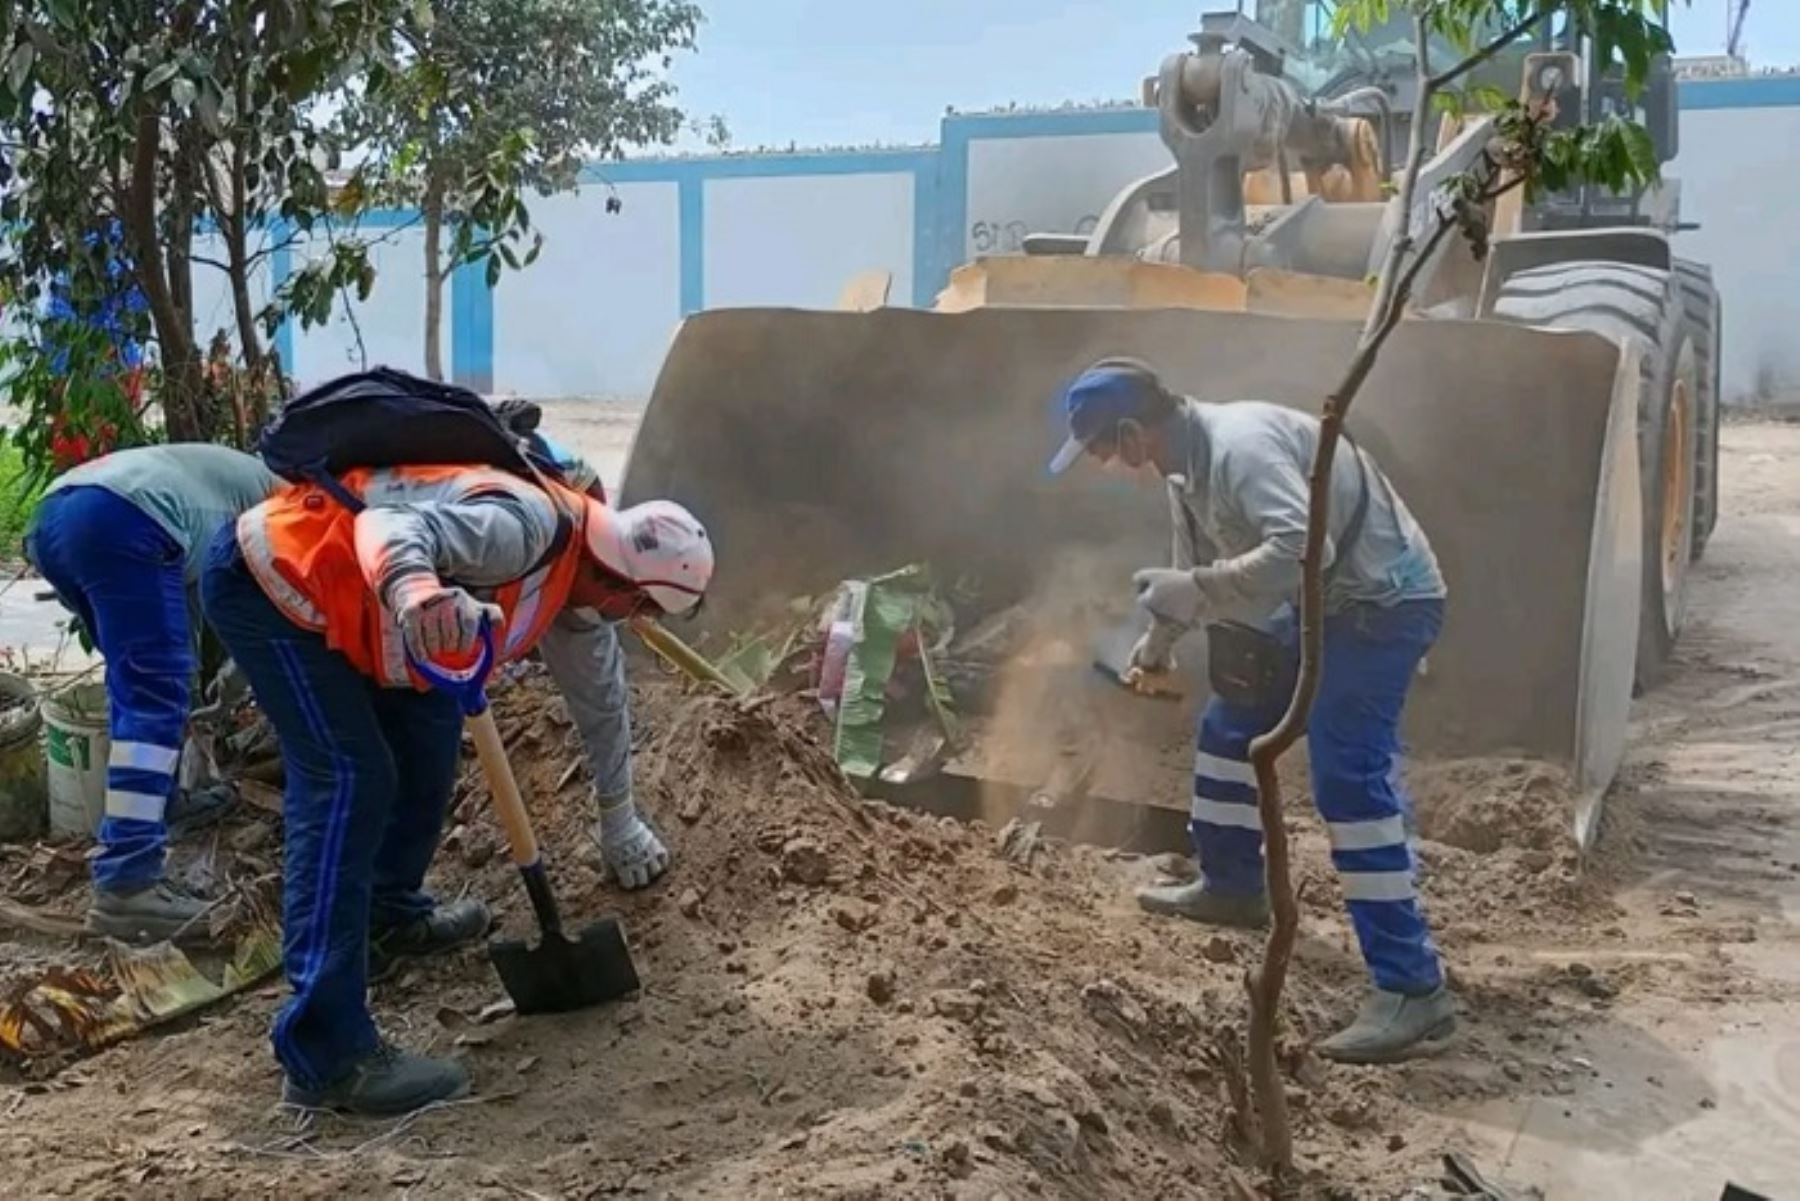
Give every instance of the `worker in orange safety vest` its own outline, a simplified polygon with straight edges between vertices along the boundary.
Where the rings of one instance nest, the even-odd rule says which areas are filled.
[[[477,466],[409,466],[350,471],[337,481],[366,507],[354,512],[317,484],[289,484],[216,538],[202,579],[204,608],[279,734],[287,775],[285,801],[284,964],[293,992],[272,1033],[290,1104],[371,1114],[404,1113],[463,1092],[469,1078],[460,1063],[403,1052],[380,1037],[365,1002],[366,985],[398,956],[436,954],[485,935],[491,915],[476,898],[440,905],[422,891],[459,765],[461,711],[452,695],[424,690],[408,658],[452,667],[473,657],[484,623],[492,627],[501,664],[539,648],[582,735],[599,810],[592,831],[610,873],[624,888],[644,887],[667,869],[669,853],[632,801],[629,703],[615,623],[634,617],[692,613],[712,578],[713,552],[705,530],[687,509],[666,500],[617,509],[564,483]]]

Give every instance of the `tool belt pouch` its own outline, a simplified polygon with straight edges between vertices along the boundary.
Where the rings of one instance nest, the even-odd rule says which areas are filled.
[[[1209,683],[1215,695],[1231,706],[1256,710],[1271,708],[1287,700],[1292,684],[1292,656],[1288,647],[1277,637],[1254,626],[1234,621],[1217,621],[1206,625]]]

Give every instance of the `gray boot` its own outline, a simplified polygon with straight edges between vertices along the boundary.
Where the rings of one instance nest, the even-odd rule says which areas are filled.
[[[90,932],[136,945],[148,945],[167,940],[204,941],[211,932],[204,916],[212,904],[185,892],[165,880],[128,891],[96,887],[84,923]]]
[[[1317,1049],[1323,1057],[1337,1062],[1356,1064],[1382,1064],[1399,1062],[1435,1049],[1431,1044],[1443,1041],[1455,1030],[1453,998],[1443,986],[1430,993],[1414,997],[1372,988],[1352,1025],[1320,1043]]]
[[[337,1080],[321,1088],[305,1089],[289,1078],[284,1084],[282,1103],[308,1109],[326,1109],[366,1116],[394,1116],[410,1113],[431,1104],[460,1097],[468,1091],[470,1080],[466,1068],[456,1061],[415,1055],[385,1041]]]
[[[1137,890],[1136,897],[1141,908],[1150,913],[1182,917],[1208,925],[1253,929],[1265,927],[1269,920],[1269,906],[1266,896],[1231,896],[1208,892],[1202,879],[1188,883],[1146,887]]]

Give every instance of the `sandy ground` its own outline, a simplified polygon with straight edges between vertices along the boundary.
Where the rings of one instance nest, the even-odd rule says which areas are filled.
[[[1577,953],[1593,966],[1637,964],[1666,983],[1627,995],[1583,1041],[1581,1065],[1552,1093],[1521,1093],[1458,1114],[1468,1133],[1513,1179],[1540,1184],[1554,1197],[1593,1199],[1713,1198],[1727,1178],[1777,1197],[1792,1196],[1800,1174],[1800,620],[1800,425],[1756,422],[1726,425],[1722,453],[1723,514],[1693,584],[1688,623],[1669,682],[1637,705],[1629,758],[1608,807],[1615,845],[1602,852],[1616,866],[1624,941],[1558,951],[1549,962]],[[1727,976],[1718,987],[1691,988],[1702,967],[1723,968]],[[1544,958],[1528,946],[1493,953],[1519,961]]]
[[[1254,939],[1142,918],[1128,898],[1154,865],[1089,849],[1049,847],[1024,871],[997,858],[991,831],[855,803],[831,777],[799,701],[744,714],[646,677],[638,686],[640,795],[679,857],[663,886],[625,898],[602,881],[580,838],[586,814],[565,716],[528,681],[496,703],[574,922],[622,911],[648,986],[640,1000],[563,1018],[481,1020],[500,990],[478,952],[410,970],[374,991],[376,1013],[404,1042],[466,1057],[477,1079],[475,1100],[396,1125],[323,1120],[302,1128],[272,1107],[278,1077],[264,1041],[278,986],[50,1074],[0,1071],[0,1159],[38,1195],[531,1197],[1228,1198],[1233,1168],[1256,1176],[1232,1124],[1228,1059]],[[1800,729],[1800,624],[1790,618],[1800,562],[1800,427],[1757,422],[1725,430],[1725,513],[1694,586],[1690,623],[1670,683],[1639,704],[1632,756],[1611,799],[1599,854],[1584,870],[1542,836],[1555,781],[1501,765],[1419,780],[1426,899],[1461,1000],[1462,1030],[1444,1054],[1393,1069],[1336,1069],[1305,1050],[1352,1009],[1361,983],[1316,819],[1291,805],[1304,912],[1283,1053],[1307,1198],[1414,1198],[1444,1150],[1466,1150],[1489,1174],[1566,1199],[1716,1198],[1728,1179],[1780,1199],[1800,1176],[1800,843],[1795,735]],[[522,933],[525,915],[471,770],[436,877],[440,889],[484,895]],[[631,425],[622,414],[551,411],[551,428],[590,452],[622,453]],[[246,859],[273,854],[274,830],[248,821],[221,840]],[[22,939],[0,947],[0,973],[54,951]]]
[[[540,401],[544,414],[544,428],[552,436],[582,454],[599,472],[610,493],[617,492],[623,477],[625,464],[642,412],[641,405],[613,400],[591,399]]]

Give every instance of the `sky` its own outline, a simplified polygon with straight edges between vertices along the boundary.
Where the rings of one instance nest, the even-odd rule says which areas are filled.
[[[935,141],[946,106],[963,111],[1136,97],[1140,82],[1170,51],[1183,49],[1201,11],[1233,7],[1233,0],[698,0],[706,14],[697,53],[679,59],[675,73],[683,105],[692,115],[725,117],[735,149],[922,143]],[[1752,0],[1746,27],[1746,49],[1754,66],[1800,65],[1800,1]],[[1726,0],[1675,0],[1673,29],[1679,54],[1716,54],[1724,49]]]

